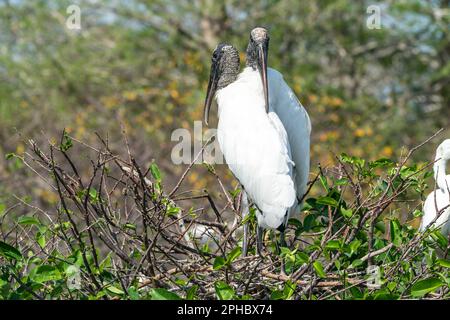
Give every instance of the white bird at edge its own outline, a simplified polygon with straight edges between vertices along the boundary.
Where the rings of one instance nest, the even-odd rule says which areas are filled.
[[[262,83],[263,89],[258,94],[264,97],[266,112],[274,112],[280,120],[286,132],[289,146],[291,151],[291,158],[294,163],[293,178],[294,178],[296,193],[296,201],[285,218],[283,225],[279,229],[282,231],[280,244],[285,245],[284,234],[284,230],[287,225],[289,219],[298,209],[304,197],[307,187],[310,165],[310,145],[311,123],[307,112],[295,95],[293,91],[284,80],[282,74],[274,69],[268,67],[268,62],[269,34],[265,28],[258,27],[251,30],[247,51],[246,67],[243,72],[253,81]]]
[[[437,188],[429,194],[424,204],[424,214],[420,228],[422,232],[431,225],[440,228],[441,232],[444,236],[450,236],[450,175],[446,175],[446,165],[450,158],[450,138],[442,142],[437,149],[436,152],[434,167],[434,176]],[[436,216],[440,213],[439,217]]]
[[[240,62],[238,52],[232,45],[221,44],[214,50],[204,112],[204,121],[208,126],[209,110],[214,96],[219,109],[218,114],[219,118],[217,136],[221,150],[231,171],[243,187],[246,195],[250,198],[257,209],[257,251],[261,255],[262,243],[262,229],[277,229],[284,224],[289,211],[296,201],[296,192],[293,177],[293,164],[286,132],[278,116],[271,109],[267,114],[261,81],[254,81],[260,76],[247,69],[238,76]],[[243,251],[246,252],[247,240],[244,235]]]

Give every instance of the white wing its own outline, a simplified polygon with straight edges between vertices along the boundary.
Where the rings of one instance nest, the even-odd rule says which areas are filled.
[[[258,218],[259,226],[267,228],[278,228],[283,222],[287,211],[295,202],[295,189],[292,174],[293,165],[290,155],[286,132],[276,114],[272,113],[268,116],[265,112],[263,98],[245,78],[240,78],[234,83],[219,91],[217,95],[217,100],[219,107],[219,119],[217,137],[223,154],[230,169],[245,189],[248,195],[262,213]]]
[[[450,197],[448,192],[441,189],[437,189],[430,193],[427,198],[424,204],[424,215],[422,218],[422,223],[420,229],[422,232],[427,228],[436,217],[437,213],[444,208],[450,205]],[[450,233],[450,207],[444,210],[434,224],[435,227],[441,228],[442,234],[447,235]],[[438,210],[436,212],[436,205]]]
[[[279,117],[287,133],[289,144],[291,149],[292,159],[295,164],[294,173],[297,197],[298,199],[302,198],[306,190],[309,175],[310,163],[310,143],[311,123],[308,114],[297,98],[294,93],[284,80],[282,75],[274,69],[268,68],[269,92],[270,106]]]

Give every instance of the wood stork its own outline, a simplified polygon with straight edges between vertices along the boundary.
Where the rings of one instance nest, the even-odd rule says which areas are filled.
[[[297,98],[292,90],[284,80],[282,74],[274,69],[268,67],[267,61],[268,59],[269,37],[268,31],[264,28],[258,27],[252,30],[250,34],[250,38],[247,49],[247,56],[245,73],[252,73],[260,75],[260,79],[252,78],[255,81],[262,82],[263,89],[259,94],[264,96],[266,111],[273,111],[279,118],[287,133],[288,141],[291,149],[292,159],[294,163],[294,177],[296,192],[296,202],[292,207],[284,222],[285,227],[290,216],[297,211],[306,192],[310,166],[310,143],[311,123],[307,112]],[[284,243],[284,230],[282,230],[282,240]]]
[[[215,95],[219,110],[218,114],[219,118],[217,136],[221,150],[230,169],[257,208],[257,250],[261,255],[262,243],[262,229],[266,228],[275,229],[283,225],[286,215],[295,202],[296,196],[293,178],[293,164],[286,132],[278,116],[270,110],[266,113],[263,91],[262,82],[258,81],[259,75],[248,68],[238,76],[239,64],[239,53],[232,45],[220,44],[214,51],[204,110],[204,122],[208,125],[209,109]],[[247,238],[245,228],[243,250],[245,254],[247,244]]]
[[[433,223],[433,225],[441,229],[441,233],[446,236],[450,236],[450,175],[446,175],[446,165],[450,157],[450,139],[447,139],[440,144],[436,151],[434,167],[434,175],[437,187],[436,190],[430,193],[427,198],[424,205],[424,215],[422,219],[422,223],[420,228],[422,232]],[[441,215],[436,219],[437,214]]]

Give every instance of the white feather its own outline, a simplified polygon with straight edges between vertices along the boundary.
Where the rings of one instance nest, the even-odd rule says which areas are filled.
[[[293,177],[293,166],[287,134],[278,116],[272,110],[266,115],[262,84],[257,73],[252,72],[246,68],[240,75],[236,81],[217,92],[217,101],[219,108],[219,119],[217,137],[223,154],[230,169],[245,189],[249,197],[261,212],[257,212],[258,224],[264,228],[277,228],[283,223],[287,212],[294,204],[296,195]]]
[[[272,68],[268,68],[269,94],[269,103],[271,107],[278,116],[282,123],[287,133],[289,143],[292,155],[292,159],[295,164],[294,172],[297,195],[299,199],[305,194],[308,180],[310,164],[310,145],[311,123],[308,114],[291,89],[284,80],[282,74]]]
[[[436,219],[434,225],[433,226],[441,229],[441,233],[446,236],[450,234],[450,175],[446,175],[446,164],[450,157],[450,139],[447,139],[437,148],[436,153],[434,169],[434,175],[437,185],[437,189],[429,194],[424,204],[424,214],[420,229],[423,231],[430,226],[432,222]],[[436,218],[437,214],[441,212],[443,210],[439,217],[437,219]]]

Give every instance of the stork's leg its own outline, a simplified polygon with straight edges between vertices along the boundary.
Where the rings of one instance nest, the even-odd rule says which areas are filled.
[[[288,246],[286,241],[285,236],[286,231],[284,229],[280,234],[280,247],[286,247]]]
[[[288,247],[285,237],[286,237],[286,230],[288,222],[289,216],[290,215],[286,214],[286,217],[281,229],[280,230],[280,238],[279,245],[277,246],[279,249],[279,253],[281,253],[281,247]],[[284,262],[284,258],[281,258],[281,273],[282,275],[286,275],[286,271]]]
[[[247,195],[245,191],[246,190],[241,191],[243,192],[241,202],[241,210],[242,220],[244,221],[247,216],[249,212],[249,205]],[[248,221],[244,223],[243,230],[243,237],[242,252],[242,256],[246,256],[248,251]]]
[[[256,243],[257,247],[257,251],[258,255],[262,257],[263,238],[263,228],[259,226],[257,226],[257,239]]]
[[[280,238],[279,247],[287,247],[287,243],[285,238],[286,236],[286,229],[288,224],[289,216],[290,216],[287,211],[283,224],[282,224],[279,229],[280,233]]]

